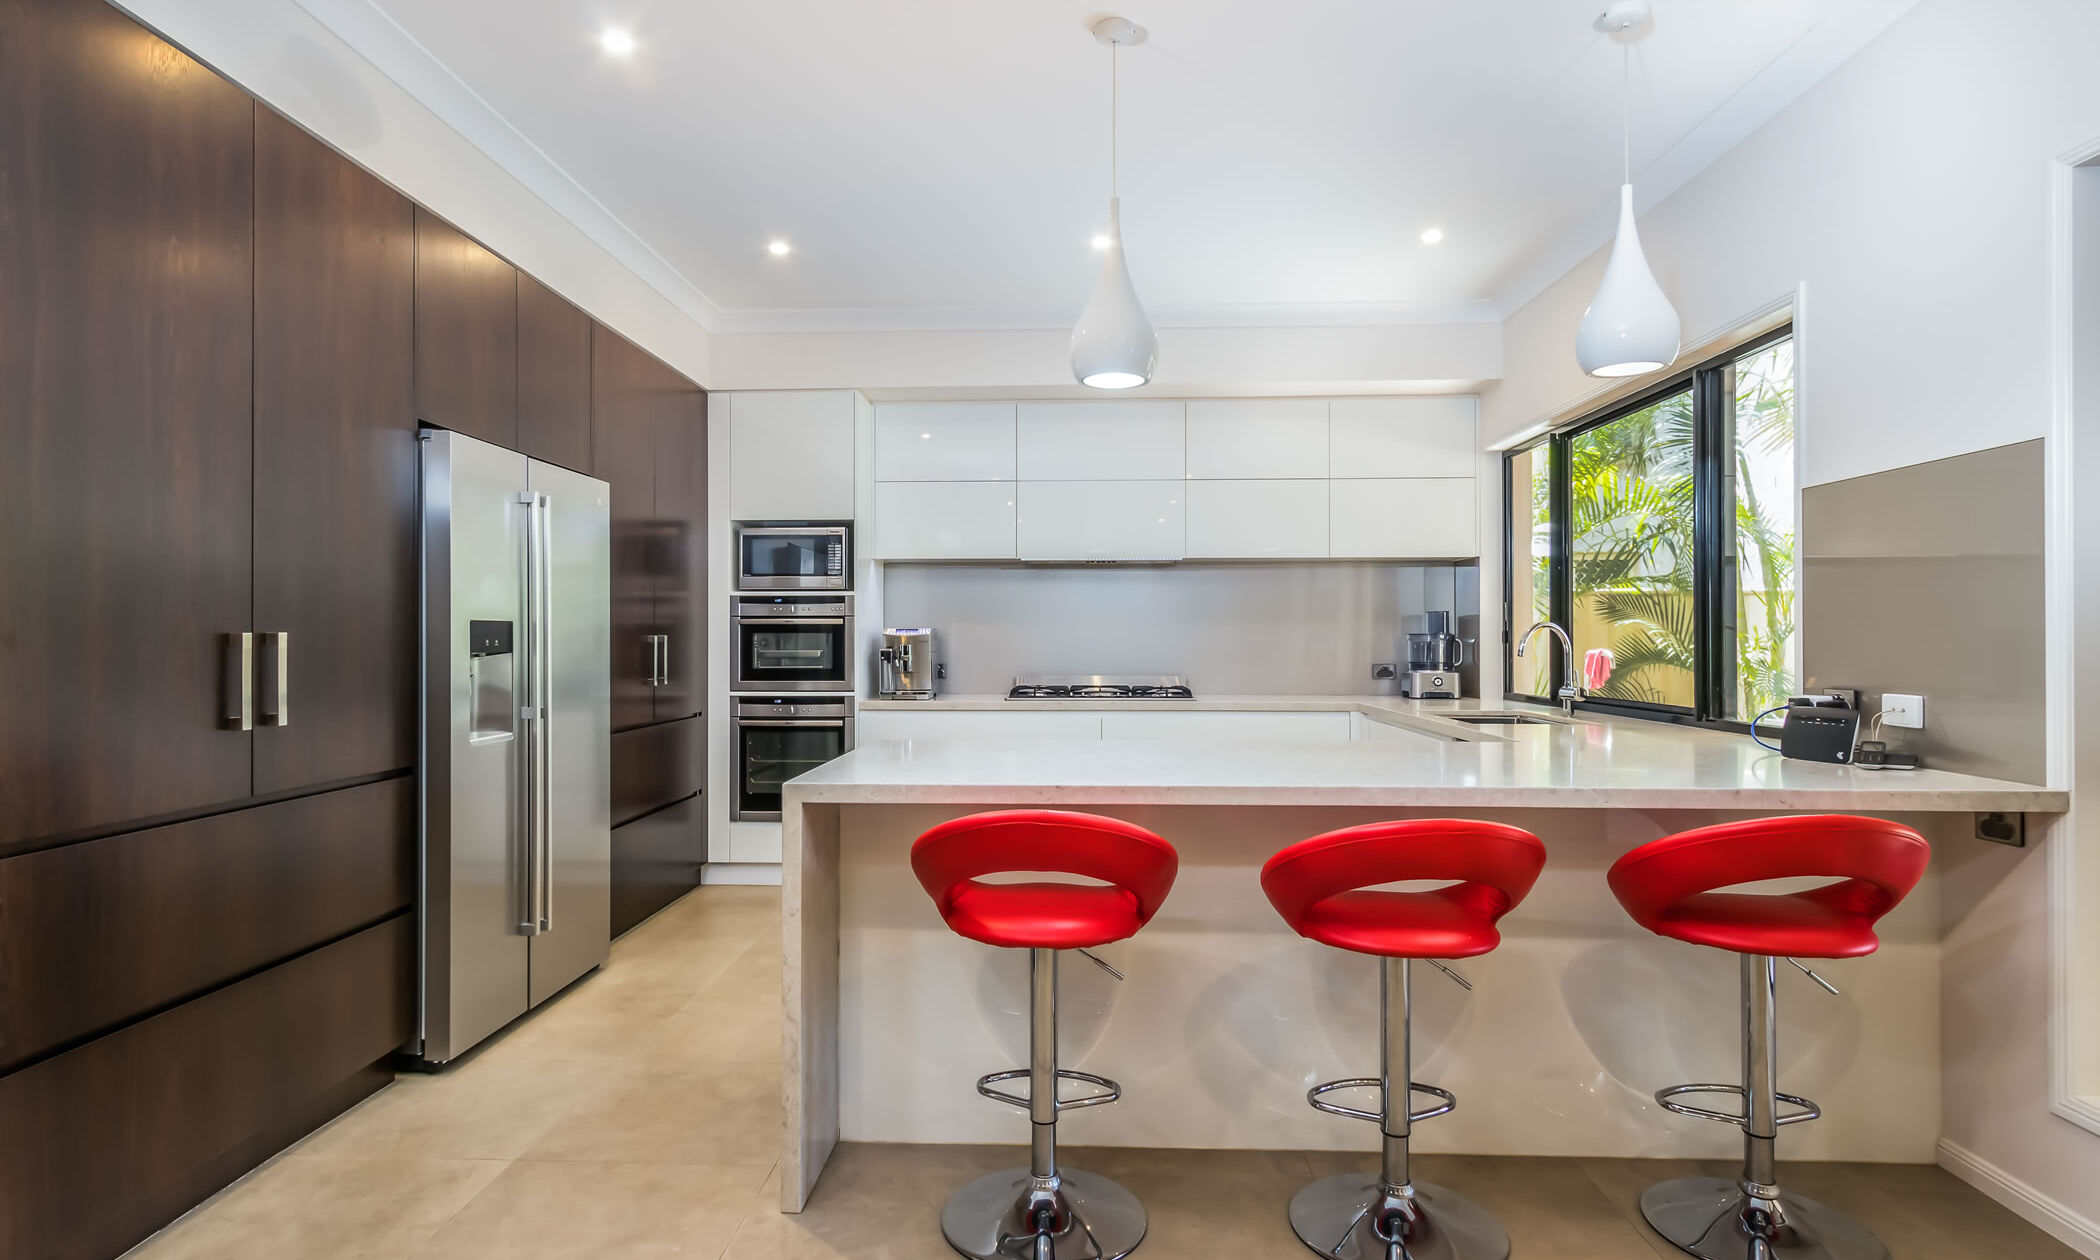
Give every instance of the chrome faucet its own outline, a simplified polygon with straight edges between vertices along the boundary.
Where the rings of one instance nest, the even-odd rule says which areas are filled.
[[[1562,645],[1567,673],[1566,679],[1557,694],[1565,716],[1572,718],[1574,701],[1587,698],[1586,691],[1575,682],[1577,675],[1574,663],[1572,641],[1565,629],[1550,621],[1542,621],[1532,626],[1519,640],[1516,655],[1520,659],[1524,657],[1530,641],[1542,630],[1551,631]]]

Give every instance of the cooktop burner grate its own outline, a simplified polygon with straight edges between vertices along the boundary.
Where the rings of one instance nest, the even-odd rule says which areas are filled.
[[[1150,676],[1128,677],[1099,676],[1057,677],[1025,677],[1018,678],[1007,694],[1007,699],[1193,699],[1194,695],[1186,680],[1178,676]]]

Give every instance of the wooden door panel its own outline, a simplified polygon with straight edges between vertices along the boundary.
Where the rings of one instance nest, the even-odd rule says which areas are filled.
[[[0,716],[0,845],[187,810],[250,794],[249,735],[221,726],[222,637],[250,628],[252,101],[100,0],[0,4]]]
[[[420,420],[512,449],[518,447],[518,290],[516,269],[443,220],[418,206],[415,210],[415,412]]]
[[[267,793],[409,767],[415,756],[416,628],[414,349],[414,220],[411,202],[265,107],[256,126],[255,627],[263,633],[288,632],[286,724],[259,729],[255,742],[255,791]]]
[[[518,449],[527,455],[585,473],[591,472],[591,322],[588,316],[531,277],[520,273],[518,279]]]
[[[0,1255],[48,1260],[108,1260],[389,1078],[371,1068],[413,1034],[415,916],[403,915],[0,1079],[0,1230]]]
[[[705,615],[707,536],[706,469],[706,394],[666,366],[655,364],[664,389],[658,413],[653,571],[656,579],[656,619],[668,646],[669,667],[654,696],[654,716],[660,721],[690,716],[702,710],[706,692],[708,636]]]
[[[698,885],[706,855],[701,821],[703,796],[696,795],[613,829],[611,833],[611,932],[618,937]]]
[[[0,1070],[283,959],[411,907],[415,890],[414,781],[406,777],[0,860]]]
[[[705,771],[701,745],[705,735],[700,718],[660,723],[622,732],[611,740],[611,824],[616,827],[700,790]]]
[[[655,714],[648,636],[657,632],[651,562],[656,526],[654,505],[657,420],[653,399],[660,383],[652,380],[653,359],[616,333],[594,323],[592,382],[592,475],[609,483],[612,563],[611,596],[611,725],[615,731],[653,721]]]

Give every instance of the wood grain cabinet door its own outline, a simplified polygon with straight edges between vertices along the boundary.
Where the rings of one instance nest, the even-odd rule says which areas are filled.
[[[277,670],[265,667],[259,680],[267,723],[255,735],[255,791],[268,793],[409,767],[414,763],[417,599],[415,538],[416,460],[413,362],[414,220],[409,201],[269,109],[258,108],[256,133],[255,628],[263,635],[285,634],[285,685],[280,707]]]
[[[664,638],[664,668],[654,696],[654,717],[660,722],[686,717],[701,711],[706,691],[708,636],[705,615],[707,541],[705,392],[667,367],[657,364],[664,387],[657,410],[654,556],[656,632]]]
[[[437,216],[419,207],[415,208],[415,392],[418,419],[512,449],[518,448],[518,276],[510,265]]]
[[[528,456],[588,474],[591,470],[591,393],[592,323],[588,316],[530,276],[518,274],[518,449]]]
[[[611,680],[611,727],[616,731],[654,721],[654,654],[650,638],[656,631],[652,562],[658,531],[655,500],[659,381],[654,378],[655,360],[611,330],[593,324],[592,413],[593,475],[609,484],[612,541]]]
[[[222,723],[224,638],[250,629],[252,103],[249,97],[99,0],[0,4],[0,845],[196,808],[250,795],[250,736]]]

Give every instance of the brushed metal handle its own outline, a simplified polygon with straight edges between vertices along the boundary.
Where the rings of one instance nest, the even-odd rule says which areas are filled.
[[[660,656],[659,685],[668,686],[671,682],[670,636],[666,634],[658,634]]]
[[[254,722],[254,632],[244,632],[224,634],[222,725],[227,728],[247,731],[252,729]]]
[[[533,749],[535,759],[536,813],[535,830],[539,848],[539,903],[537,908],[538,930],[543,933],[552,930],[553,888],[553,845],[551,820],[552,736],[552,633],[551,498],[545,494],[537,494],[533,515],[535,576],[532,638],[536,673],[534,702],[538,713]]]
[[[288,703],[289,676],[288,663],[289,633],[281,631],[261,633],[260,670],[269,681],[268,691],[259,709],[260,725],[285,726],[289,724]]]

